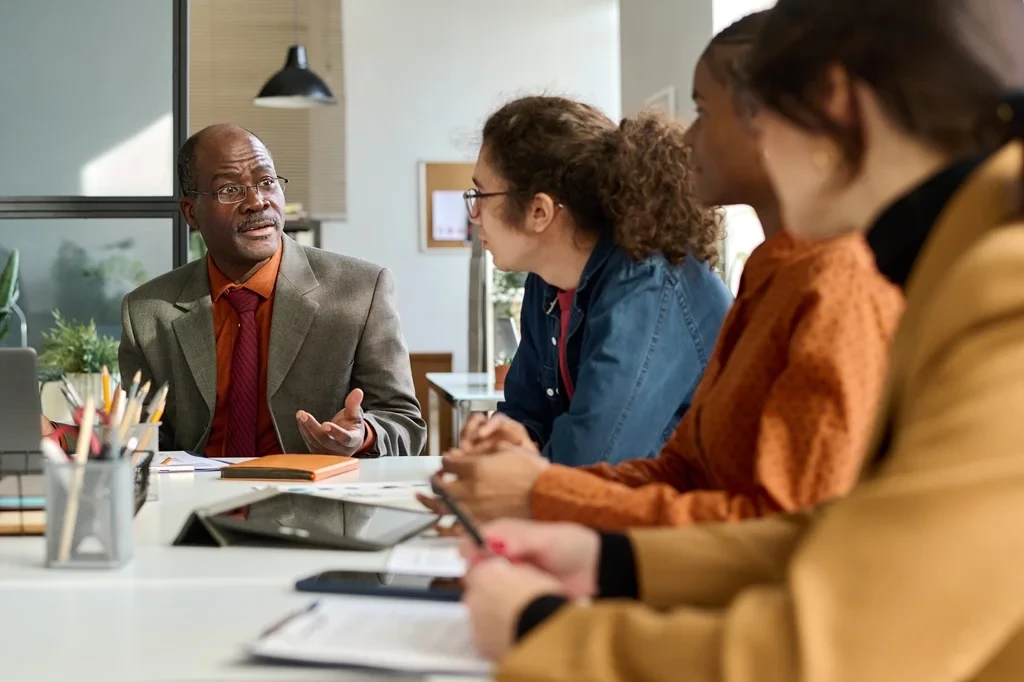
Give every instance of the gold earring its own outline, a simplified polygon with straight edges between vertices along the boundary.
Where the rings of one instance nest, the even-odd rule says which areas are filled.
[[[834,156],[829,150],[817,150],[812,155],[812,162],[819,170],[828,170],[834,165]]]
[[[1008,124],[1013,122],[1015,117],[1013,108],[1008,103],[1001,103],[997,109],[997,114],[1001,121]]]

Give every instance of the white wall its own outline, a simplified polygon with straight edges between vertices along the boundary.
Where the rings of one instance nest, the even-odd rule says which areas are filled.
[[[617,0],[517,0],[510,2],[467,0],[344,0],[342,17],[347,133],[348,220],[324,225],[323,247],[384,265],[395,272],[402,322],[411,352],[454,352],[456,371],[466,368],[468,327],[468,253],[421,253],[418,245],[418,161],[475,160],[480,129],[489,113],[515,95],[543,92],[568,95],[590,102],[618,119],[620,108],[618,8]]]
[[[666,87],[675,88],[675,113],[681,120],[688,122],[694,117],[692,101],[692,77],[697,61],[714,35],[742,16],[774,5],[775,0],[620,0],[621,28],[620,39],[622,90],[622,110],[628,114],[643,108],[651,96]],[[734,290],[738,283],[744,257],[763,240],[763,233],[754,213],[746,207],[728,207],[725,217],[726,237],[724,258],[730,282]]]
[[[730,207],[726,212],[726,224],[727,237],[725,243],[725,261],[730,284],[735,292],[738,285],[745,257],[764,240],[762,228],[753,211],[746,207]],[[774,6],[776,0],[715,0],[713,11],[714,33],[718,32],[745,15]]]
[[[690,120],[693,108],[691,103],[693,69],[700,55],[713,34],[713,0],[620,0],[620,37],[622,92],[622,111],[627,115],[644,108],[647,100],[661,89],[672,86],[675,91],[676,114],[685,120]]]

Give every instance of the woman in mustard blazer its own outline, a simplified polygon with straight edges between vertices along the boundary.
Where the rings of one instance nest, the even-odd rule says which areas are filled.
[[[866,233],[882,272],[906,291],[907,310],[892,352],[891,373],[862,481],[851,495],[813,513],[744,523],[599,535],[577,527],[501,522],[487,530],[491,552],[512,557],[512,563],[471,552],[465,597],[480,647],[496,659],[498,680],[677,680],[691,682],[1007,682],[1024,679],[1024,366],[1024,144],[1024,115],[1024,97],[1012,94],[1024,78],[1024,2],[1013,0],[779,0],[748,60],[749,92],[767,166],[783,207],[784,225],[801,227],[801,237],[824,240],[852,232]]]

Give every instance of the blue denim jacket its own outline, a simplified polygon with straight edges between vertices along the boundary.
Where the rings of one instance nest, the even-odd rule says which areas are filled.
[[[534,274],[527,278],[521,316],[522,339],[504,385],[505,400],[497,409],[525,425],[548,459],[573,467],[656,455],[690,404],[695,389],[703,373],[732,298],[727,288],[710,267],[690,257],[675,265],[658,255],[636,263],[608,240],[601,241],[589,260],[576,291],[570,322],[567,347],[568,370],[575,391],[571,402],[567,399],[560,376],[557,344],[561,329],[556,289]]]

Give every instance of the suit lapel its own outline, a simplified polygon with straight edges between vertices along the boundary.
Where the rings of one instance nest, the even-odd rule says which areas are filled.
[[[192,274],[181,291],[175,304],[184,313],[171,323],[192,375],[194,381],[212,415],[216,401],[216,346],[213,319],[213,308],[210,292],[207,262],[205,258],[197,263]]]
[[[890,354],[890,370],[885,391],[881,400],[869,451],[874,459],[878,458],[900,400],[900,389],[910,368],[909,359],[919,339],[919,317],[927,307],[927,300],[952,265],[990,230],[1006,223],[1018,209],[1020,201],[1020,176],[1022,164],[1022,146],[1015,142],[998,151],[971,176],[954,196],[942,214],[926,243],[913,269],[906,288],[907,311],[903,317]]]
[[[284,236],[284,250],[275,291],[270,334],[267,381],[267,394],[268,400],[276,394],[293,364],[304,342],[320,304],[309,295],[319,288],[319,284],[300,245]]]

